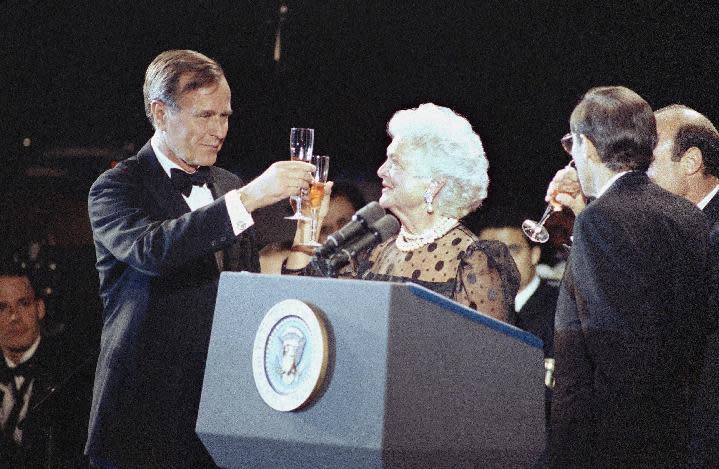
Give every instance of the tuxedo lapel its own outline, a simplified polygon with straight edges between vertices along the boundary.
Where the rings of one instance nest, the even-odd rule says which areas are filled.
[[[191,210],[179,191],[174,188],[169,177],[167,175],[157,159],[149,141],[138,153],[138,160],[142,167],[144,178],[143,184],[152,195],[156,203],[169,218],[178,218]]]

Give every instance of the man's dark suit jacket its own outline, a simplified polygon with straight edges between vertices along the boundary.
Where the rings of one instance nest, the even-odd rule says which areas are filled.
[[[13,442],[0,441],[0,467],[81,467],[87,463],[83,454],[83,448],[87,433],[87,421],[90,409],[92,386],[92,365],[89,360],[73,354],[65,343],[58,337],[44,337],[28,363],[31,369],[30,374],[26,379],[34,379],[29,404],[29,410],[24,420],[19,424],[22,429],[22,444],[19,449]],[[11,378],[6,362],[0,353],[0,376],[6,381]]]
[[[704,367],[702,371],[693,417],[693,432],[691,446],[691,467],[698,468],[719,468],[719,330],[715,329],[708,338],[704,355]],[[703,210],[712,228],[710,236],[710,247],[712,259],[714,264],[712,285],[713,289],[715,314],[719,302],[716,297],[719,293],[719,192],[710,201]]]
[[[719,222],[719,193],[716,193],[702,211],[706,217],[708,221],[710,226],[712,226]]]
[[[553,398],[550,460],[552,467],[681,467],[686,465],[689,428],[689,407],[699,370],[709,312],[707,306],[708,266],[707,253],[708,228],[704,215],[691,203],[659,188],[642,173],[630,172],[620,178],[600,197],[588,205],[575,221],[573,244],[558,300],[555,328],[556,385]]]
[[[104,320],[99,358],[96,373],[86,453],[92,457],[135,467],[204,467],[213,464],[194,432],[219,277],[215,252],[223,250],[225,270],[259,271],[259,260],[252,227],[235,237],[223,194],[242,185],[238,177],[222,169],[210,167],[214,202],[192,212],[162,168],[148,142],[138,153],[100,176],[89,192],[89,211],[96,251]]]

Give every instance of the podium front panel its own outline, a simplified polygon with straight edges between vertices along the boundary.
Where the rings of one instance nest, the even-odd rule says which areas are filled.
[[[485,467],[519,466],[533,463],[544,448],[544,410],[543,357],[539,338],[477,313],[414,284],[312,278],[223,272],[220,282],[196,431],[217,464],[223,467],[311,467],[452,466],[481,463]],[[326,316],[331,343],[327,378],[318,396],[301,409],[282,413],[272,408],[261,398],[253,376],[253,344],[262,320],[272,307],[289,298],[313,305]]]

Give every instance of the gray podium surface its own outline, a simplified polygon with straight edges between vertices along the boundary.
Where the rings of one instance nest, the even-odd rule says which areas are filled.
[[[544,371],[541,341],[535,336],[468,309],[417,285],[241,273],[223,273],[220,282],[196,431],[217,464],[225,467],[530,467],[544,450]],[[331,339],[329,371],[324,389],[310,404],[296,411],[282,412],[272,409],[262,400],[254,381],[252,365],[253,344],[260,323],[269,309],[284,299],[297,299],[318,307],[326,317]]]

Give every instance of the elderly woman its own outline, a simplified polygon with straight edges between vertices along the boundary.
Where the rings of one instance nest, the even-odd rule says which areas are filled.
[[[366,257],[339,274],[343,277],[400,282],[411,281],[500,320],[512,323],[514,316],[514,300],[519,284],[519,273],[505,245],[495,241],[481,241],[468,229],[460,223],[460,219],[480,206],[487,195],[488,179],[488,164],[480,139],[467,120],[447,108],[428,103],[416,108],[397,112],[388,123],[388,132],[392,140],[387,149],[387,159],[377,172],[382,181],[382,193],[379,204],[399,218],[401,229],[397,236],[375,247]],[[287,270],[302,268],[310,257],[294,251],[286,263]]]

